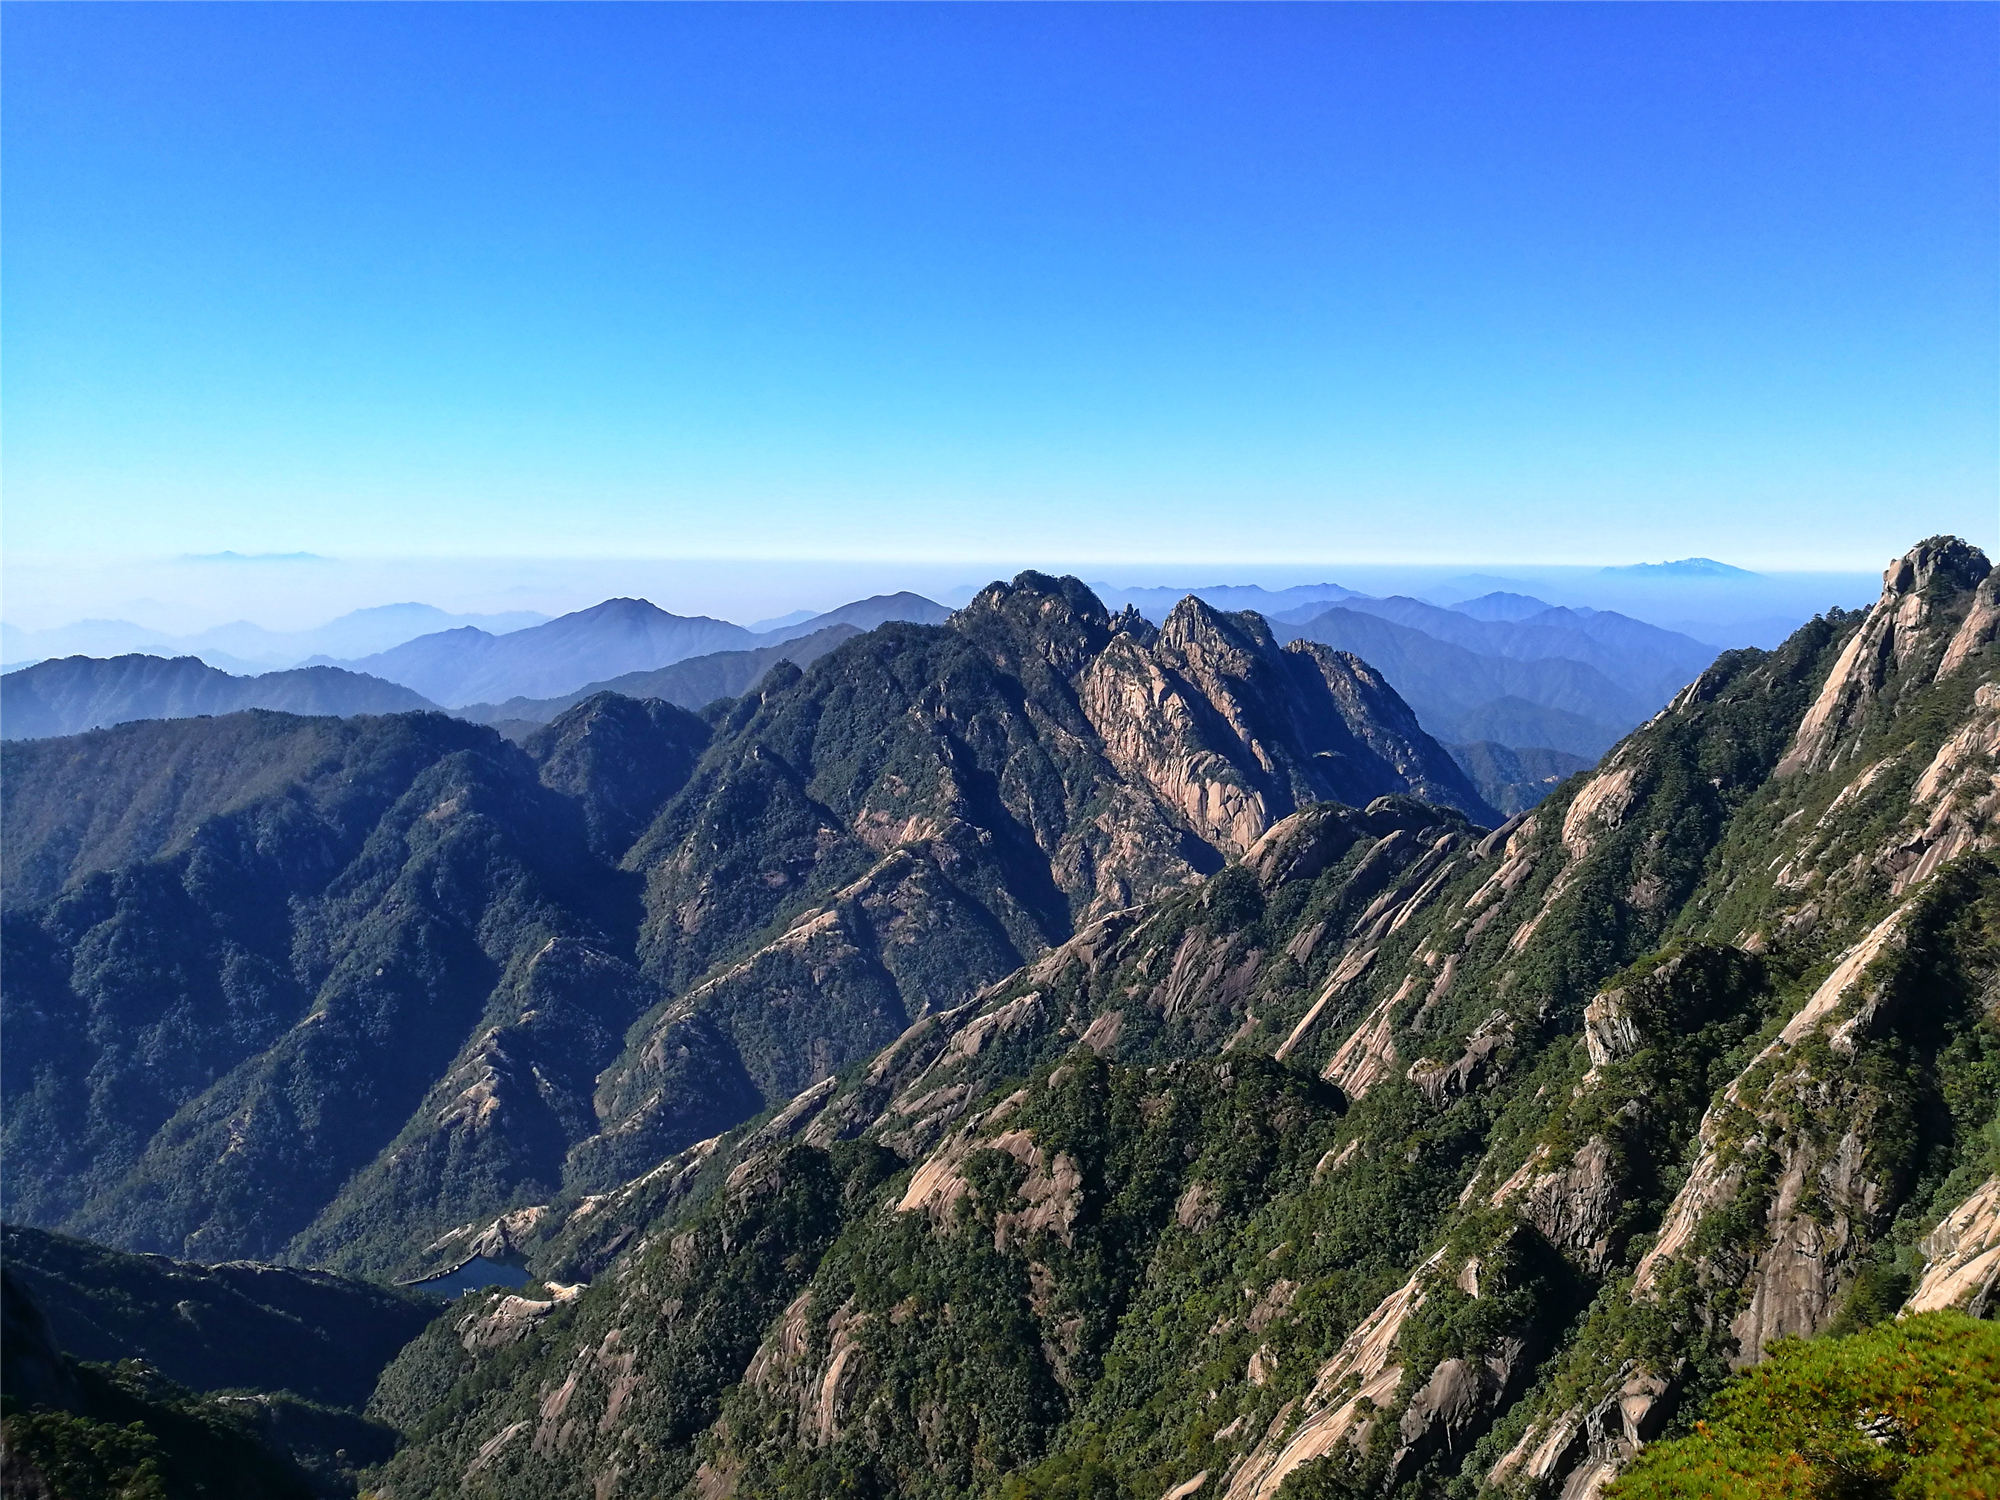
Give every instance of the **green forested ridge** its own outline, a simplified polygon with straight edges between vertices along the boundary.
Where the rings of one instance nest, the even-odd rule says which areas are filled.
[[[315,1493],[306,1472],[260,1441],[252,1424],[214,1399],[199,1397],[150,1376],[143,1368],[83,1366],[76,1371],[81,1410],[17,1409],[0,1400],[0,1439],[8,1494],[86,1500],[303,1500]]]
[[[124,1246],[207,1260],[250,1255],[403,1275],[450,1262],[493,1214],[609,1187],[864,1058],[923,1015],[957,1005],[1104,911],[1212,871],[1303,800],[1414,791],[1486,813],[1461,772],[1366,668],[1323,652],[1280,651],[1259,622],[1190,605],[1165,632],[1109,616],[1081,584],[1030,575],[989,590],[948,627],[886,626],[800,669],[782,663],[749,698],[698,717],[665,703],[598,694],[514,746],[489,730],[430,713],[335,721],[263,713],[142,724],[4,749],[4,1114],[7,1215]]]
[[[710,727],[692,713],[669,702],[606,692],[589,696],[524,741],[544,784],[578,802],[593,851],[609,860],[621,855],[675,792],[685,785],[710,738]]]
[[[125,1245],[209,1258],[278,1252],[372,1158],[449,1068],[484,1015],[522,1017],[525,1001],[547,999],[516,1045],[573,1066],[575,1032],[596,1023],[609,1050],[628,1015],[594,1016],[595,988],[565,1010],[559,984],[534,973],[531,961],[558,939],[565,972],[595,953],[615,964],[618,883],[590,859],[576,805],[541,786],[527,757],[491,734],[437,716],[339,723],[262,717],[215,721],[227,739],[249,739],[234,783],[184,723],[129,726],[123,758],[98,745],[82,749],[129,772],[161,804],[153,856],[74,876],[46,905],[8,912],[5,990],[8,1213]],[[119,843],[139,854],[145,828],[87,829],[89,851]],[[33,805],[39,788],[30,767],[8,767],[6,796]],[[538,1144],[525,1131],[502,1144],[502,1174]],[[316,774],[284,781],[272,771],[301,761]]]
[[[384,1494],[613,1494],[1117,1496],[1576,1493],[1603,1485],[1646,1442],[1684,1428],[1731,1371],[1785,1338],[1869,1325],[1902,1307],[1986,1305],[2000,1233],[2000,867],[1993,861],[2000,712],[1995,586],[1976,552],[1939,540],[1895,567],[1876,610],[1815,621],[1775,653],[1731,652],[1602,764],[1496,834],[1402,800],[1300,811],[1203,884],[1132,909],[1085,912],[1076,936],[964,1006],[937,1011],[761,1125],[671,1157],[626,1189],[554,1203],[526,1241],[532,1268],[589,1288],[543,1309],[468,1303],[452,1345],[413,1345],[396,1378],[463,1402],[376,1476]],[[742,1212],[765,1165],[855,1142],[890,1154],[821,1223],[752,1343],[731,1335],[714,1420],[697,1434],[654,1416],[683,1359],[657,1342],[691,1297],[656,1280],[679,1238]],[[484,1353],[471,1331],[512,1317],[531,1356]]]

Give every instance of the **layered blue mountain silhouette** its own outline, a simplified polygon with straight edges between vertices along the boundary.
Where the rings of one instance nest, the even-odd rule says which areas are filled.
[[[546,700],[570,695],[581,687],[715,653],[748,651],[796,640],[838,624],[866,631],[893,619],[938,624],[950,613],[941,605],[909,592],[860,600],[761,635],[733,623],[704,616],[680,617],[641,599],[618,598],[529,628],[499,635],[468,627],[422,636],[381,653],[339,664],[410,687],[447,707],[502,703],[510,699]]]
[[[107,657],[135,653],[169,657],[192,656],[231,673],[255,673],[317,662],[340,662],[384,650],[424,634],[468,626],[496,635],[546,622],[547,616],[535,611],[474,614],[453,613],[425,603],[407,602],[357,609],[315,628],[280,632],[246,621],[234,621],[189,635],[174,635],[120,619],[92,619],[48,630],[31,631],[0,623],[0,660],[12,667],[65,656]]]
[[[1449,744],[1491,741],[1505,746],[1550,748],[1592,760],[1650,715],[1713,660],[1717,650],[1704,642],[1614,612],[1551,607],[1522,594],[1492,593],[1448,609],[1411,598],[1350,598],[1332,607],[1294,609],[1273,621],[1294,635],[1358,654],[1376,666],[1411,705],[1429,731]]]
[[[78,656],[47,661],[0,676],[0,735],[12,740],[74,734],[138,720],[195,717],[262,708],[305,716],[348,716],[434,709],[436,705],[403,685],[328,665],[245,676],[231,675],[192,657],[167,658],[132,653],[107,659]]]

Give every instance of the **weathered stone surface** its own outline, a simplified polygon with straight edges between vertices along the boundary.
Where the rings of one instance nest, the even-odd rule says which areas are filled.
[[[1369,1314],[1321,1369],[1310,1392],[1296,1409],[1299,1419],[1292,1427],[1295,1409],[1289,1404],[1274,1418],[1260,1443],[1234,1472],[1226,1493],[1226,1500],[1272,1500],[1291,1472],[1346,1443],[1358,1441],[1373,1419],[1362,1412],[1386,1403],[1402,1379],[1402,1366],[1394,1362],[1396,1342],[1408,1317],[1425,1300],[1424,1277],[1438,1263],[1435,1255]]]
[[[1468,1037],[1461,1055],[1448,1062],[1420,1060],[1408,1070],[1408,1078],[1434,1106],[1441,1108],[1491,1079],[1501,1071],[1507,1051],[1514,1041],[1513,1025],[1504,1012],[1495,1012]]]
[[[1461,1459],[1504,1406],[1516,1397],[1532,1363],[1533,1349],[1527,1337],[1503,1337],[1497,1348],[1482,1357],[1449,1359],[1439,1364],[1410,1400],[1399,1422],[1400,1447],[1390,1461],[1392,1475],[1407,1475],[1438,1452]]]
[[[1977,1316],[1985,1316],[1994,1305],[1996,1290],[2000,1290],[2000,1176],[1989,1177],[1965,1202],[1956,1207],[1924,1240],[1923,1249],[1927,1259],[1924,1275],[1906,1303],[1905,1313],[1917,1313],[1953,1307]]]
[[[1611,1255],[1610,1229],[1624,1198],[1624,1184],[1613,1169],[1612,1151],[1603,1137],[1594,1137],[1576,1150],[1569,1162],[1553,1167],[1544,1148],[1538,1148],[1521,1168],[1491,1195],[1495,1208],[1512,1204],[1521,1217],[1568,1257],[1595,1273],[1603,1270]]]
[[[1637,1024],[1628,1007],[1624,990],[1610,990],[1595,996],[1585,1008],[1583,1020],[1583,1039],[1592,1069],[1600,1069],[1637,1051],[1640,1045],[1640,1036]]]
[[[1936,650],[1941,665],[1960,644],[1960,633],[1975,616],[1983,618],[1992,607],[1991,591],[1979,592],[1992,570],[1984,555],[1955,538],[1934,538],[1920,544],[1885,570],[1883,594],[1839,657],[1775,771],[1779,777],[1827,767],[1893,671],[1925,651]],[[1990,623],[1973,624],[1950,670],[1955,670],[1991,633]]]

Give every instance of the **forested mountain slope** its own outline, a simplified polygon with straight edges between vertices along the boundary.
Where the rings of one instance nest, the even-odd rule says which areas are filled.
[[[577,704],[517,747],[488,729],[429,713],[332,721],[263,714],[149,723],[5,748],[0,784],[6,830],[0,994],[7,1218],[193,1259],[280,1258],[388,1273],[427,1269],[464,1251],[448,1231],[496,1212],[608,1186],[865,1058],[925,1014],[957,1006],[1092,919],[1215,871],[1304,803],[1409,793],[1492,819],[1461,771],[1365,664],[1317,647],[1278,648],[1260,620],[1187,603],[1162,631],[1109,613],[1077,582],[1029,575],[988,589],[946,626],[886,625],[704,717],[607,693]]]
[[[606,1054],[651,993],[628,962],[631,896],[590,848],[585,805],[542,784],[532,759],[488,730],[433,714],[335,721],[259,714],[132,725],[79,740],[34,742],[5,762],[9,908],[3,929],[7,1218],[191,1258],[276,1257],[389,1144],[475,1039],[495,1032],[543,1083],[530,1114],[468,1143],[450,1165],[411,1149],[405,1165],[442,1204],[484,1202],[522,1176],[553,1182],[562,1157],[564,1109],[587,1108],[593,1045]],[[651,759],[670,759],[685,728],[668,723],[636,747]]]
[[[1229,869],[1151,900],[1079,902],[1076,935],[960,1005],[941,1002],[865,1063],[814,1084],[756,1127],[654,1156],[621,1187],[555,1197],[514,1239],[561,1293],[469,1300],[386,1372],[374,1409],[414,1439],[375,1479],[386,1495],[778,1495],[1252,1497],[1499,1492],[1595,1496],[1635,1450],[1778,1337],[1862,1325],[1899,1307],[1985,1306],[2000,1259],[2000,863],[2000,651],[1997,583],[1976,549],[1935,538],[1892,567],[1873,610],[1815,620],[1775,652],[1729,652],[1597,768],[1496,832],[1402,797],[1298,808],[1235,846]],[[649,922],[705,909],[655,861]]]
[[[10,1500],[94,1500],[107,1496],[151,1500],[339,1500],[356,1493],[357,1470],[393,1452],[397,1434],[385,1424],[307,1404],[283,1394],[209,1396],[178,1386],[138,1359],[113,1365],[79,1362],[60,1347],[33,1298],[9,1268],[0,1267],[0,1492]]]

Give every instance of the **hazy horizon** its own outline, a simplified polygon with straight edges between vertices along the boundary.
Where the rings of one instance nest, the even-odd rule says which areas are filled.
[[[1584,604],[1649,617],[1737,619],[1858,604],[1873,598],[1883,562],[1866,569],[1747,570],[1749,578],[1645,578],[1607,572],[1654,559],[1600,565],[1470,561],[1432,562],[1153,563],[1112,560],[1022,558],[923,564],[891,560],[601,558],[597,559],[348,559],[315,557],[279,559],[157,558],[98,564],[82,571],[13,560],[0,618],[13,629],[40,633],[87,621],[123,621],[173,637],[243,621],[274,631],[307,630],[354,611],[416,602],[459,615],[530,611],[554,617],[616,597],[640,597],[679,615],[709,615],[746,625],[800,611],[820,612],[863,597],[907,591],[956,605],[985,584],[1032,568],[1123,589],[1191,589],[1244,584],[1274,590],[1326,582],[1377,595],[1402,593],[1454,601],[1512,583],[1555,604]]]

